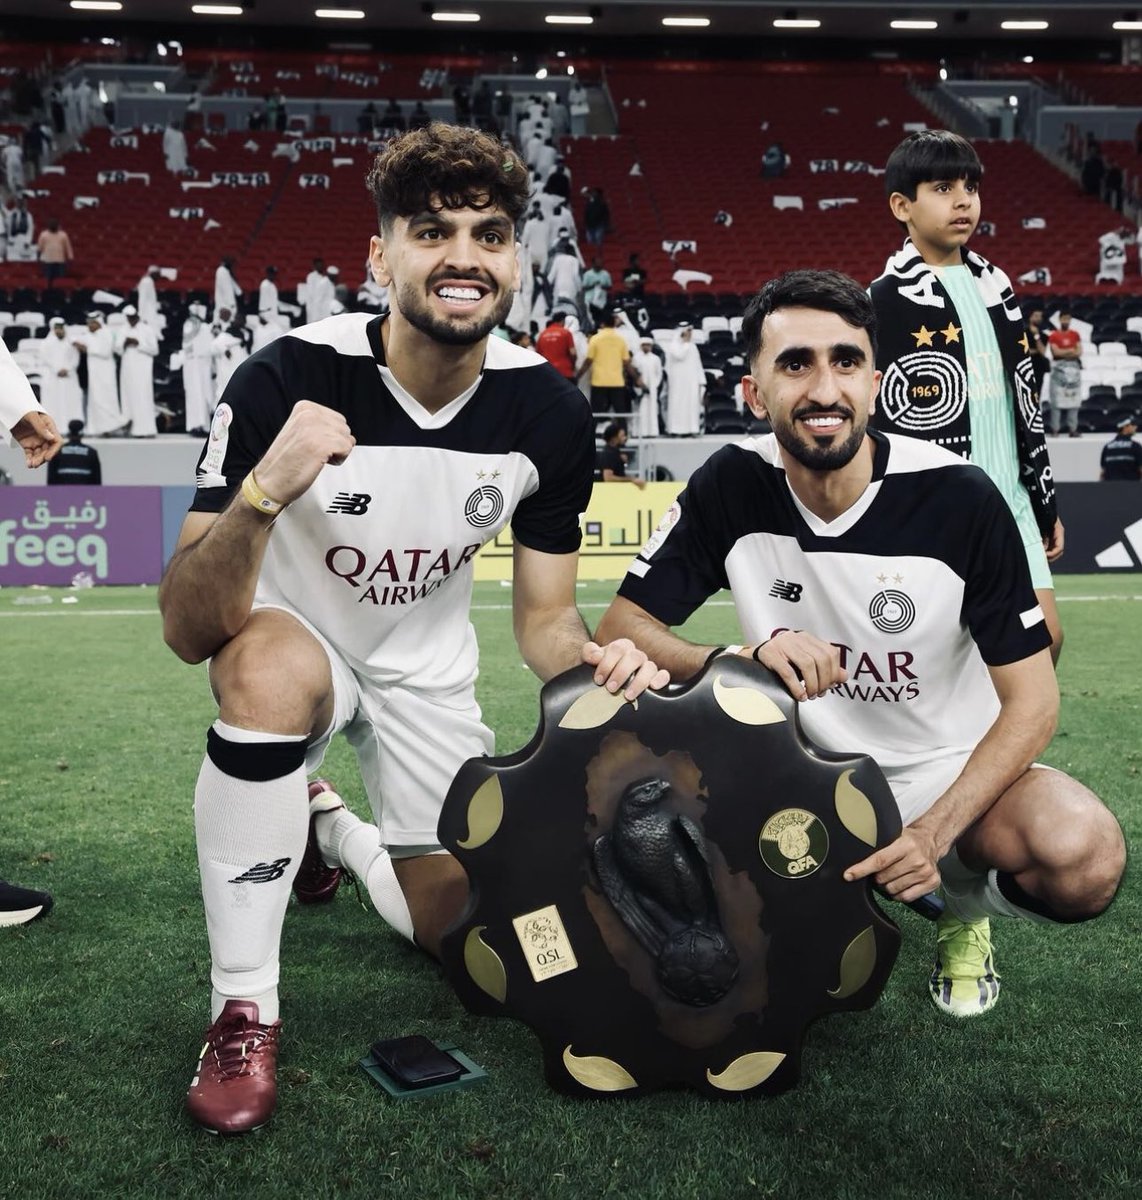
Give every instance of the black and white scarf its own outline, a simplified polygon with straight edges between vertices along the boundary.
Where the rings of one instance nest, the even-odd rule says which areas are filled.
[[[924,262],[911,240],[907,238],[902,249],[889,258],[883,274],[869,288],[878,317],[877,368],[884,373],[872,423],[879,429],[935,442],[964,457],[971,457],[971,439],[967,363],[958,314],[934,270]],[[991,320],[1014,402],[1015,430],[1021,482],[1028,492],[1040,531],[1045,537],[1053,530],[1057,514],[1052,473],[1047,451],[1038,392],[1023,318],[1007,275],[973,251],[962,254]]]

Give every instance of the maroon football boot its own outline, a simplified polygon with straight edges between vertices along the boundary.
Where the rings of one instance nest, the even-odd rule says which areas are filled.
[[[268,1025],[258,1023],[259,1007],[251,1001],[231,999],[208,1030],[195,1074],[187,1094],[187,1107],[193,1119],[211,1133],[236,1134],[256,1130],[268,1121],[276,1106],[276,1067],[281,1024],[280,1020]]]
[[[328,780],[316,779],[308,784],[310,820],[306,849],[293,882],[293,890],[300,904],[326,903],[333,900],[342,879],[343,871],[340,867],[331,867],[326,864],[317,843],[315,821],[318,814],[345,807],[342,801]]]

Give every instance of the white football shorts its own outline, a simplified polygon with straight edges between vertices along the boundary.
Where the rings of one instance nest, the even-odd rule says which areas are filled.
[[[454,692],[439,693],[377,683],[355,673],[338,651],[303,617],[283,605],[257,605],[280,608],[304,626],[326,651],[332,673],[334,709],[329,728],[307,747],[306,770],[311,776],[319,769],[333,736],[342,731],[354,749],[381,842],[400,857],[400,847],[417,847],[420,854],[438,850],[437,825],[445,796],[460,766],[469,759],[494,753],[494,734],[484,723],[471,685]]]

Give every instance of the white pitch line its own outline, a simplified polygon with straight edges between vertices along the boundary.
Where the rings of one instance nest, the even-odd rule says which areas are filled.
[[[1142,600],[1142,595],[1087,595],[1065,596],[1056,596],[1057,602],[1094,602],[1118,600],[1124,600],[1135,601]]]

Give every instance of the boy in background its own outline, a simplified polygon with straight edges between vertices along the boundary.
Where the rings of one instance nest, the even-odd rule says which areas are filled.
[[[1048,564],[1063,553],[1063,529],[1058,517],[1029,340],[1008,276],[965,246],[979,223],[982,165],[971,143],[949,131],[926,130],[909,135],[894,150],[886,163],[885,186],[892,215],[908,232],[903,247],[889,258],[883,274],[869,287],[881,328],[876,366],[884,374],[872,424],[881,430],[931,440],[979,465],[998,486],[1016,518],[1030,566],[1032,582],[1052,640],[1052,658],[1057,661],[1063,637]],[[981,1007],[940,1003],[943,995],[985,994],[985,980],[993,969],[988,920],[961,922],[946,912],[938,923],[932,994],[936,1006],[951,1015],[988,1010],[999,996],[996,987]]]
[[[881,328],[877,366],[884,374],[874,425],[884,430],[934,441],[982,467],[1002,490],[1023,534],[1035,590],[1052,636],[1052,657],[1057,661],[1063,638],[1048,563],[1061,556],[1063,545],[1027,333],[1010,281],[1002,271],[965,246],[980,220],[979,183],[984,168],[970,143],[954,133],[928,130],[909,135],[890,155],[884,176],[890,209],[909,235],[870,290]]]

